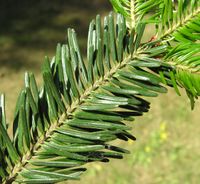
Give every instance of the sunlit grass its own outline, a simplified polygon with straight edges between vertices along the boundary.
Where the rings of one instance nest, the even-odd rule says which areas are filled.
[[[112,160],[109,164],[99,163],[93,163],[81,180],[81,184],[92,183],[99,184],[103,183],[108,184],[170,184],[178,184],[182,183],[187,184],[195,184],[200,182],[200,172],[198,168],[200,162],[198,158],[200,155],[200,151],[199,149],[200,145],[199,138],[200,130],[198,127],[199,119],[198,112],[200,112],[200,102],[198,101],[194,111],[190,110],[189,102],[184,94],[180,97],[175,94],[173,90],[169,89],[169,93],[152,100],[152,106],[150,112],[142,117],[138,118],[133,123],[133,134],[135,134],[137,138],[137,142],[120,143],[127,149],[131,151],[131,154],[125,156],[124,160]],[[71,182],[77,184],[79,182]]]

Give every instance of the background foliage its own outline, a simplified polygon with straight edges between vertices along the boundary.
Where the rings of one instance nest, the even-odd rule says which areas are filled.
[[[197,102],[196,109],[191,113],[189,105],[185,100],[185,96],[178,98],[175,94],[170,91],[166,96],[160,97],[152,102],[152,112],[134,122],[133,134],[135,132],[138,139],[136,143],[130,142],[129,146],[133,154],[126,156],[125,162],[117,161],[112,161],[114,168],[112,164],[104,166],[103,164],[94,164],[92,170],[82,178],[82,182],[87,181],[111,183],[130,183],[130,179],[136,183],[199,183],[200,174],[197,169],[200,163],[198,162],[199,152],[199,144],[198,137],[199,133],[198,124],[199,119],[198,114],[199,110],[199,102]],[[43,55],[49,55],[53,54],[55,45],[58,41],[58,36],[62,42],[64,35],[63,30],[68,27],[75,27],[79,31],[80,22],[86,26],[84,30],[87,30],[88,21],[79,20],[80,16],[89,19],[102,11],[104,13],[106,10],[102,4],[102,10],[98,9],[102,3],[90,5],[95,12],[88,12],[89,3],[86,1],[82,4],[76,0],[71,8],[68,3],[64,7],[62,3],[48,4],[46,12],[42,14],[44,22],[40,22],[36,23],[32,21],[24,19],[24,12],[29,14],[28,7],[32,7],[31,2],[27,5],[25,2],[23,11],[16,12],[20,17],[11,16],[9,21],[0,22],[5,26],[9,26],[4,30],[10,30],[1,33],[0,42],[3,46],[1,48],[2,57],[0,61],[1,65],[0,71],[1,79],[0,92],[6,92],[8,101],[7,108],[9,108],[8,112],[13,114],[10,108],[14,108],[12,105],[18,91],[22,86],[21,82],[23,77],[24,69],[38,72],[42,61]],[[34,7],[43,12],[43,6],[36,3]],[[24,34],[25,30],[28,27],[30,31],[28,34]],[[82,42],[84,44],[86,32],[84,33]],[[50,14],[53,8],[55,8],[55,14]],[[46,15],[52,15],[52,19],[46,17]],[[128,170],[119,170],[119,166]],[[99,181],[94,180],[96,177],[100,178]],[[8,113],[9,119],[13,118]],[[60,32],[56,29],[60,26]],[[19,14],[24,11],[23,16]],[[74,13],[68,13],[73,10]],[[36,18],[33,20],[42,20]],[[32,24],[27,26],[28,22]],[[52,25],[48,23],[53,21]],[[176,111],[173,109],[176,105]],[[55,24],[59,24],[57,28]],[[192,160],[196,160],[195,164]],[[44,21],[47,21],[45,26]],[[166,102],[166,97],[169,99]],[[169,104],[169,101],[174,102]],[[76,3],[80,5],[79,8]],[[60,10],[61,5],[63,9]],[[81,15],[77,14],[78,11]],[[105,1],[105,4],[109,2]],[[73,26],[77,23],[77,26]]]

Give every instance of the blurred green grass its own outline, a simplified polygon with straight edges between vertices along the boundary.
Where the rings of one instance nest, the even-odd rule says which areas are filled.
[[[88,172],[82,177],[81,184],[92,183],[98,184],[102,183],[109,184],[180,184],[195,184],[200,183],[200,172],[199,168],[200,162],[199,158],[200,154],[199,150],[200,146],[199,137],[200,133],[200,129],[198,128],[199,120],[200,103],[198,102],[194,111],[191,111],[187,98],[184,94],[179,98],[172,89],[169,89],[169,93],[166,95],[162,95],[155,99],[150,100],[152,103],[150,112],[141,117],[136,119],[133,123],[133,133],[137,138],[137,142],[119,143],[131,152],[131,154],[125,156],[124,160],[113,160],[108,164],[100,163],[96,163],[91,166],[88,166]],[[77,184],[79,182],[71,182]]]
[[[186,184],[195,184],[200,183],[200,160],[198,159],[200,155],[200,143],[199,139],[200,131],[199,124],[200,120],[198,112],[200,112],[200,101],[197,102],[195,110],[191,112],[189,101],[184,93],[179,98],[172,89],[169,89],[168,95],[161,95],[155,99],[149,99],[152,103],[150,112],[141,117],[137,118],[132,124],[133,128],[132,132],[137,138],[137,142],[116,142],[131,151],[131,154],[125,156],[124,160],[111,160],[109,164],[101,163],[88,164],[88,170],[82,177],[80,182],[68,182],[66,183],[82,184],[91,183],[98,184],[102,183],[109,184],[177,184],[181,183]],[[108,1],[98,0],[92,2],[88,0],[83,1],[77,0],[67,2],[62,0],[49,2],[45,0],[35,3],[32,0],[20,5],[18,10],[11,6],[8,12],[0,5],[1,14],[3,11],[8,19],[1,22],[0,39],[0,81],[0,92],[6,93],[6,106],[8,122],[12,122],[13,114],[18,93],[23,85],[23,77],[26,70],[35,72],[38,83],[41,84],[40,68],[45,55],[53,56],[55,52],[55,47],[58,42],[65,42],[67,27],[73,27],[77,30],[80,44],[83,52],[85,49],[87,29],[90,20],[98,13],[104,15],[111,10]],[[146,37],[153,35],[153,31],[152,27],[148,27],[146,31]],[[11,10],[17,12],[12,12],[12,15],[7,16]]]

